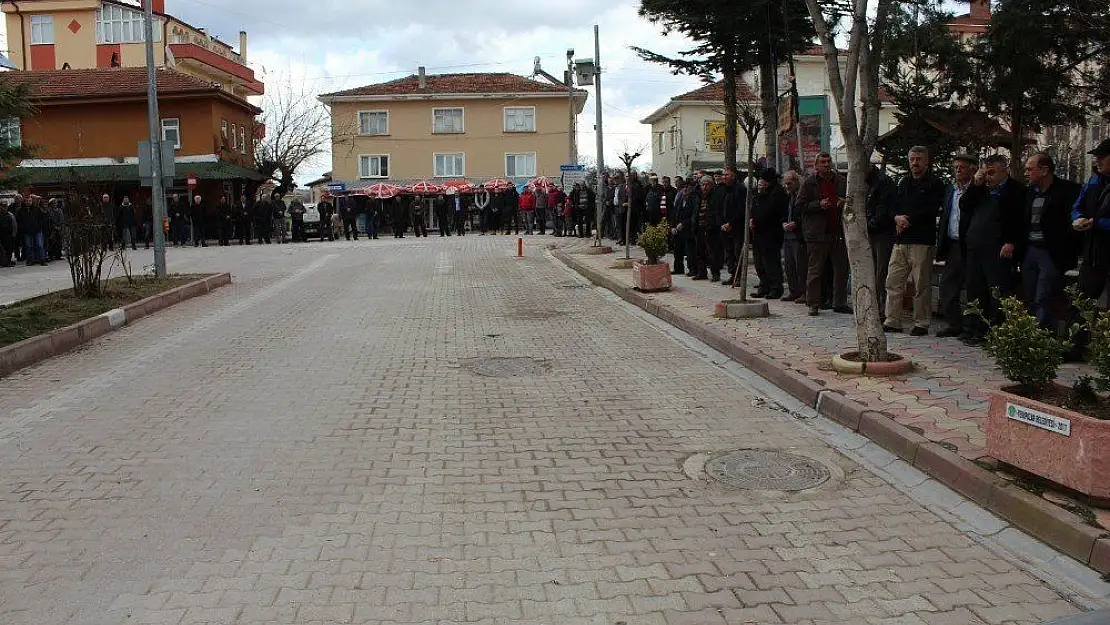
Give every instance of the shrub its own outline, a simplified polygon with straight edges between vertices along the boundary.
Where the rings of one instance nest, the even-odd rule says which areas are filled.
[[[1096,300],[1083,296],[1077,287],[1072,286],[1067,289],[1068,297],[1079,312],[1082,322],[1071,329],[1073,341],[1080,332],[1087,334],[1086,356],[1089,363],[1099,374],[1093,380],[1094,387],[1103,392],[1110,391],[1110,312],[1101,310]]]
[[[665,222],[656,225],[647,227],[637,238],[637,245],[643,249],[650,265],[655,263],[668,252],[668,239],[669,227]]]
[[[994,359],[1006,378],[1018,384],[1023,394],[1035,395],[1044,390],[1055,379],[1065,351],[1070,348],[1070,343],[1055,336],[1053,332],[1040,327],[1035,317],[1030,315],[1021,301],[1011,296],[1000,300],[1000,309],[1003,315],[1003,321],[992,325],[987,333],[984,349]],[[967,306],[967,314],[984,319],[982,311],[975,301]]]

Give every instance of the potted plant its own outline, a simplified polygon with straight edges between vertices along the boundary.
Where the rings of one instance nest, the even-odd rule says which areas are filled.
[[[672,287],[670,268],[668,264],[659,261],[668,251],[668,227],[665,222],[656,225],[647,227],[637,238],[637,245],[642,248],[647,258],[647,262],[637,261],[633,263],[633,273],[634,285],[638,290],[647,292],[668,290]]]
[[[986,425],[987,453],[997,460],[1097,499],[1110,499],[1110,421],[1104,419],[1110,412],[1106,399],[1098,392],[1110,389],[1110,314],[1098,310],[1094,302],[1081,297],[1074,288],[1068,292],[1083,315],[1085,329],[1090,335],[1088,350],[1091,362],[1099,373],[1097,378],[1083,377],[1071,388],[1056,382],[1057,371],[1070,342],[1041,327],[1018,299],[1010,297],[1001,300],[1002,322],[992,325],[986,337],[985,351],[994,358],[1006,378],[1016,384],[992,392]],[[972,305],[968,313],[982,317],[982,312]],[[1072,328],[1073,337],[1079,328]]]

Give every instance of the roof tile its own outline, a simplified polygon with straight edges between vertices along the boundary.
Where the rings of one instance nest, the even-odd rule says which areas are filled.
[[[566,93],[566,88],[554,84],[536,81],[510,73],[459,73],[455,74],[428,74],[425,78],[425,88],[419,88],[419,77],[415,74],[391,81],[325,94],[321,97],[363,96],[469,94],[502,93]]]
[[[41,101],[56,99],[79,98],[145,96],[147,91],[147,75],[145,67],[128,67],[124,68],[105,68],[38,71],[16,71],[0,73],[0,81],[29,85],[34,99]],[[157,74],[157,86],[160,94],[219,92],[221,88],[210,82],[169,69],[158,69]]]
[[[697,89],[672,98],[675,101],[694,101],[723,102],[724,98],[724,88],[723,81],[718,81]],[[757,101],[761,98],[753,91],[745,81],[738,81],[737,88],[737,96],[740,101]]]

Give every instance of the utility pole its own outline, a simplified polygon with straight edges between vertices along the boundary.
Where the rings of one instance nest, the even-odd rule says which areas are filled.
[[[597,184],[595,206],[596,222],[595,247],[601,247],[602,229],[604,212],[603,208],[606,190],[604,180],[604,159],[601,78],[602,67],[600,61],[599,26],[594,24],[594,42],[595,46],[594,66],[596,123],[595,121]]]
[[[578,160],[576,129],[576,112],[573,74],[574,70],[573,63],[573,59],[575,52],[573,49],[568,49],[566,53],[567,57],[567,69],[565,75],[565,81],[568,91],[569,117],[569,164],[577,164]]]
[[[163,180],[161,133],[157,96],[156,73],[153,42],[153,16],[151,0],[143,0],[144,12],[144,27],[148,88],[148,116],[152,164],[152,213],[154,232],[154,259],[155,277],[164,279],[167,275],[165,236],[163,225],[166,214]]]

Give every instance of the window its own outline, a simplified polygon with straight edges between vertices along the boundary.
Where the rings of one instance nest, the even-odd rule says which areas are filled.
[[[232,123],[230,133],[230,146],[231,150],[235,150],[238,146],[237,139],[237,126]]]
[[[389,155],[359,155],[359,174],[361,178],[389,178]]]
[[[433,110],[433,133],[464,133],[464,113],[462,108],[438,108]]]
[[[31,15],[31,44],[54,44],[54,24],[52,15]]]
[[[0,120],[0,147],[9,148],[21,146],[21,123],[19,118],[13,117]]]
[[[181,149],[180,120],[176,118],[161,119],[162,138],[163,142],[172,142],[175,149]]]
[[[450,153],[446,154],[434,154],[434,177],[459,177],[465,175],[465,155],[462,153]]]
[[[678,132],[677,126],[672,125],[668,134],[668,148],[674,150],[676,143],[676,139]]]
[[[536,177],[536,163],[537,157],[535,153],[506,154],[506,175],[511,178],[522,177]]]
[[[239,126],[239,148],[241,154],[247,154],[247,144],[245,136],[245,127]]]
[[[145,41],[145,36],[143,24],[143,15],[141,11],[113,4],[103,3],[96,13],[96,29],[97,43],[137,43]],[[154,41],[160,41],[161,33],[161,21],[155,17],[153,28]]]
[[[388,112],[384,111],[363,111],[359,113],[359,134],[364,136],[381,135],[388,135]]]
[[[222,145],[226,146],[230,145],[229,140],[229,125],[227,120],[221,120],[221,129]]]
[[[508,107],[504,109],[504,132],[536,132],[535,113],[535,107]]]
[[[657,150],[660,154],[664,153],[665,149],[664,137],[665,133],[660,131],[657,135]]]

